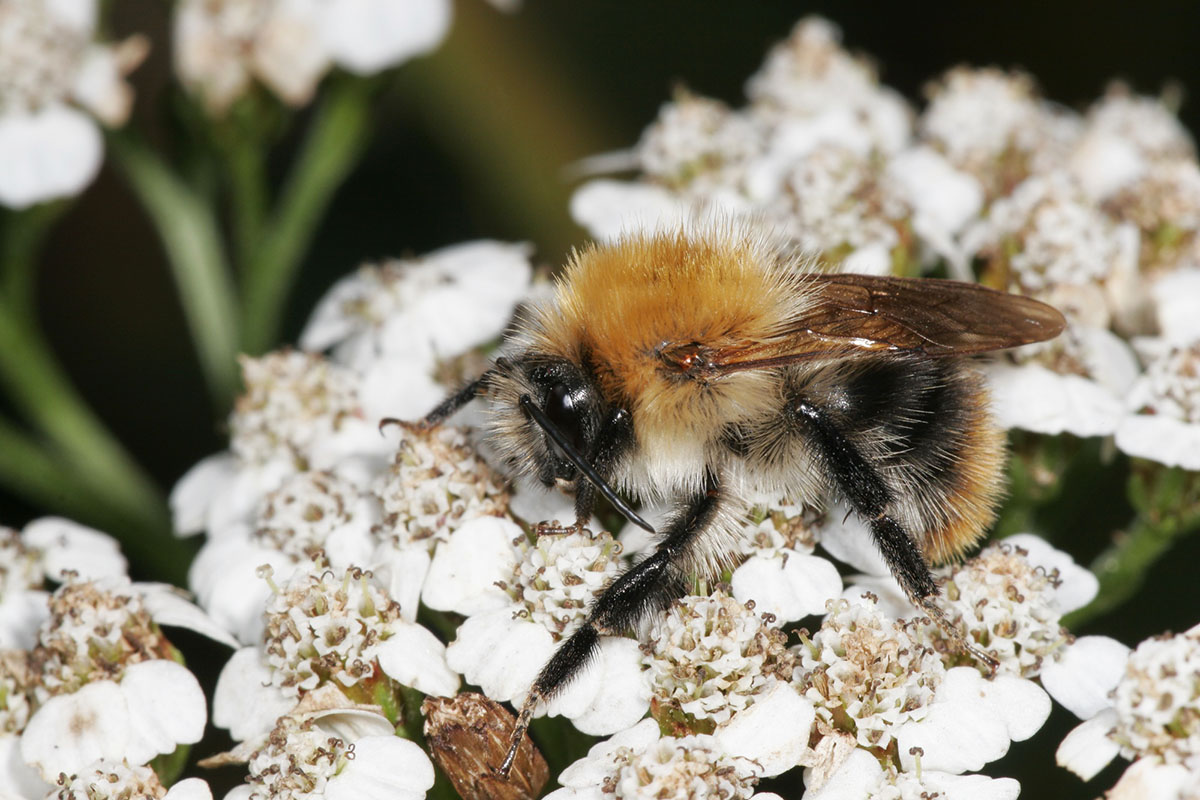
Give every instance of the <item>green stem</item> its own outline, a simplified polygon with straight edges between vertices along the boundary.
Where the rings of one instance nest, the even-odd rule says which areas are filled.
[[[9,312],[26,315],[25,320],[31,320],[36,306],[36,260],[42,244],[51,227],[70,206],[67,202],[40,204],[24,211],[6,213],[3,217],[4,222],[0,239],[0,295],[7,300]]]
[[[219,410],[227,409],[238,386],[237,362],[236,302],[218,225],[211,208],[172,173],[153,152],[127,134],[114,134],[109,137],[112,151],[160,236],[177,285],[179,294],[210,391]]]
[[[243,269],[250,264],[263,235],[268,199],[265,154],[263,147],[252,131],[237,131],[234,141],[230,142],[225,155],[230,181],[230,199],[232,207],[232,222],[237,262]]]
[[[27,500],[41,506],[75,518],[97,520],[97,503],[89,491],[57,458],[53,457],[43,442],[34,439],[6,421],[0,419],[0,485]]]
[[[254,258],[243,267],[242,346],[247,353],[258,354],[272,346],[277,336],[283,308],[303,256],[308,249],[319,222],[337,189],[359,159],[368,135],[369,105],[374,85],[368,81],[347,78],[330,82],[295,165],[284,185],[277,211],[268,222]]]
[[[74,471],[131,517],[148,526],[158,526],[165,522],[166,516],[158,490],[84,403],[35,328],[22,323],[23,314],[12,313],[6,308],[0,308],[0,378],[13,402],[28,419],[41,430],[72,463]]]

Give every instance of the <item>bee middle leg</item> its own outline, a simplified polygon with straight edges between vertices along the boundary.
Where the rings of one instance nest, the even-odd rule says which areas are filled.
[[[879,471],[840,429],[822,407],[805,398],[794,400],[792,411],[807,427],[808,437],[837,486],[857,514],[867,521],[874,539],[890,570],[911,602],[927,614],[958,646],[995,672],[998,666],[996,659],[969,640],[962,630],[951,622],[937,602],[940,593],[929,566],[916,540],[888,511],[894,499]]]
[[[595,600],[583,625],[561,645],[537,676],[522,707],[506,758],[497,771],[503,776],[507,776],[537,704],[556,695],[586,666],[597,650],[601,636],[619,634],[635,626],[653,612],[664,610],[672,601],[685,594],[687,586],[687,570],[684,565],[690,562],[698,540],[715,519],[721,500],[716,477],[710,474],[705,488],[687,501],[679,514],[663,529],[661,541],[653,554],[631,567],[614,580]]]

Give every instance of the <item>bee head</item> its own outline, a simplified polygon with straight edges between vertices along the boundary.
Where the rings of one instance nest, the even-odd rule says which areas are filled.
[[[490,426],[492,442],[514,470],[535,478],[545,485],[573,489],[580,476],[579,461],[591,461],[603,421],[604,407],[597,390],[581,366],[561,357],[528,353],[498,359],[487,385],[491,411]]]

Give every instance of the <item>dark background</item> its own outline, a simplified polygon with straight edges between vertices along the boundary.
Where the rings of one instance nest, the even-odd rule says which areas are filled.
[[[572,181],[565,168],[580,157],[631,146],[677,84],[740,106],[744,81],[799,17],[818,12],[842,26],[846,45],[875,59],[884,81],[918,103],[924,83],[956,64],[1020,66],[1034,75],[1048,98],[1083,110],[1115,78],[1153,95],[1169,85],[1184,89],[1183,121],[1195,132],[1200,106],[1190,98],[1200,87],[1200,3],[1163,2],[1128,5],[1111,2],[900,4],[870,2],[808,3],[757,0],[753,2],[528,0],[518,14],[502,15],[478,0],[458,0],[450,37],[435,54],[401,66],[377,113],[376,138],[361,165],[336,197],[292,298],[283,341],[294,341],[312,306],[331,282],[366,259],[416,253],[478,237],[532,241],[542,262],[554,264],[585,236],[565,214]],[[86,399],[166,489],[199,458],[224,448],[223,413],[210,406],[156,237],[119,178],[107,169],[52,234],[40,275],[40,315],[52,344]],[[1200,545],[1193,536],[1153,571],[1146,589],[1128,606],[1082,632],[1104,632],[1131,644],[1167,628],[1182,629],[1196,621],[1195,565],[1200,562]],[[155,43],[152,57],[133,77],[139,92],[134,123],[152,137],[161,135],[170,69],[168,12],[159,0],[117,0],[113,25],[116,33],[147,32]],[[1115,780],[1113,767],[1088,786],[1054,765],[1052,747],[1075,721],[1058,708],[1045,731],[987,772],[1020,778],[1024,797],[1094,797]],[[1081,524],[1065,547],[1084,563],[1107,543],[1110,531]],[[41,511],[2,496],[2,522],[18,526]],[[287,140],[271,167],[281,175],[295,141]]]

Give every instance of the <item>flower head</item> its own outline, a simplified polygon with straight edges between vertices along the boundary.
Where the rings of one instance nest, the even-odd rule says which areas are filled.
[[[436,47],[448,29],[451,11],[445,0],[414,0],[405,4],[371,1],[321,0],[314,2],[288,2],[284,0],[187,0],[177,7],[174,23],[175,67],[183,84],[201,95],[211,114],[224,114],[232,103],[247,92],[253,80],[260,80],[289,105],[300,106],[309,103],[321,78],[335,64],[358,74],[372,74]]]
[[[95,42],[97,8],[94,0],[65,3],[42,0],[5,0],[0,3],[0,160],[6,165],[0,172],[0,205],[19,208],[80,192],[98,173],[103,153],[103,141],[93,116],[107,126],[118,127],[126,123],[132,103],[132,91],[123,77],[141,62],[148,48],[142,37],[134,37],[114,46]],[[80,107],[90,112],[92,117],[80,111]]]
[[[709,597],[689,596],[674,604],[657,626],[656,634],[649,644],[645,658],[653,692],[652,711],[661,724],[698,732],[709,732],[755,702],[757,696],[776,682],[790,680],[796,657],[786,648],[786,635],[776,627],[770,626],[751,609],[720,591]]]
[[[1118,425],[1115,439],[1120,449],[1132,455],[1187,469],[1200,469],[1200,346],[1200,342],[1181,344],[1157,342],[1158,347],[1145,371],[1135,384],[1128,397],[1129,412]]]

